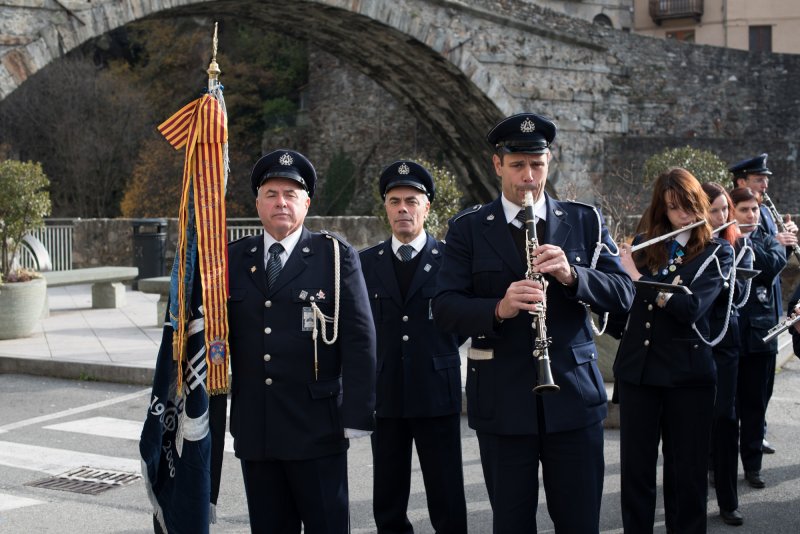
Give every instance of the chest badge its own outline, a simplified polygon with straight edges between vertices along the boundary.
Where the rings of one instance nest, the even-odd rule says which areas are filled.
[[[432,266],[430,264],[426,264],[423,269],[424,269],[425,272],[429,272],[430,271]]]
[[[250,268],[250,272],[253,273],[257,272],[256,271],[256,266],[251,266]]]

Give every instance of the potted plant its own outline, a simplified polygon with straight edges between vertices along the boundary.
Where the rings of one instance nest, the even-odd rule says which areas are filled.
[[[5,160],[0,163],[0,340],[27,336],[32,332],[42,313],[46,297],[46,281],[37,273],[16,267],[14,260],[18,253],[25,234],[44,225],[44,217],[50,214],[51,205],[48,191],[49,181],[39,163]]]

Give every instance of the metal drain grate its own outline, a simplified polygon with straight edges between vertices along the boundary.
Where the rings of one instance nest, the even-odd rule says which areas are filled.
[[[96,469],[88,467],[80,467],[58,475],[25,484],[29,486],[84,494],[95,495],[114,488],[128,485],[142,478],[140,474],[127,472]]]

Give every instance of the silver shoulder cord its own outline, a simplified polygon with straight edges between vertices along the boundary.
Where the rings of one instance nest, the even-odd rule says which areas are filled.
[[[719,335],[714,339],[710,341],[706,340],[697,328],[695,323],[692,323],[692,328],[698,336],[705,344],[713,347],[723,339],[728,329],[735,287],[736,262],[732,265],[727,274],[723,274],[719,260],[716,254],[722,245],[718,245],[697,271],[689,286],[699,277],[712,262],[716,263],[717,271],[721,279],[725,280],[728,285],[729,293],[725,321],[722,329]]]
[[[596,265],[604,248],[611,256],[619,257],[619,249],[617,245],[609,235],[610,240],[614,245],[615,250],[612,251],[602,240],[602,220],[598,211],[595,206],[590,206],[593,210],[597,218],[598,226],[598,235],[594,253],[590,265],[590,269],[596,269]],[[597,336],[603,335],[608,325],[609,312],[604,312],[601,320],[602,328],[598,329],[591,314],[590,304],[582,303],[585,308],[591,324],[592,329]]]
[[[739,302],[734,304],[734,306],[737,310],[743,307],[747,302],[749,298],[752,283],[753,279],[751,278],[745,281],[745,291],[742,300]],[[747,244],[747,238],[744,238],[744,244],[741,250],[739,255],[736,259],[735,265],[737,266],[744,258],[746,253],[749,253],[753,262],[755,258],[753,249]]]
[[[318,332],[321,330],[323,342],[328,345],[334,344],[338,337],[338,331],[340,304],[340,256],[339,243],[337,239],[327,235],[325,236],[333,242],[334,256],[334,315],[332,318],[325,315],[319,308],[315,302],[311,302],[311,306],[313,315],[313,323],[312,338],[314,342],[314,368],[315,380],[318,379],[319,366],[317,344]],[[328,322],[333,323],[333,333],[330,339],[327,338],[327,331],[326,327]]]

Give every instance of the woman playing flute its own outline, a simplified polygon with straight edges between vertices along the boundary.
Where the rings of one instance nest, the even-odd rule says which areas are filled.
[[[731,247],[713,240],[711,225],[701,224],[668,239],[631,253],[629,244],[621,247],[622,263],[631,278],[638,282],[636,295],[619,348],[614,366],[620,405],[621,439],[621,502],[624,531],[630,533],[648,533],[653,531],[656,503],[656,474],[659,440],[663,440],[665,463],[672,471],[665,476],[674,491],[676,502],[667,509],[666,523],[679,533],[706,533],[706,514],[708,447],[713,414],[716,375],[710,340],[709,316],[714,303],[732,273],[733,253]],[[688,226],[707,217],[709,206],[708,199],[695,177],[685,169],[673,168],[660,175],[655,181],[652,199],[643,222],[644,232],[634,239],[634,245]],[[654,283],[668,284],[657,288]]]

